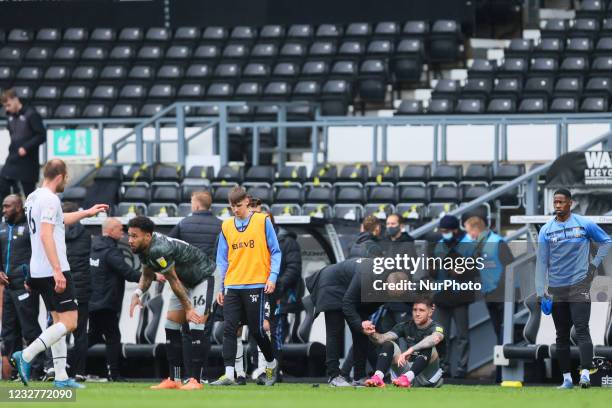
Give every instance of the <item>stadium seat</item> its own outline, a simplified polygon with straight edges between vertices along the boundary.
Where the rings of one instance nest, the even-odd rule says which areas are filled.
[[[400,182],[413,182],[422,183],[423,185],[429,181],[430,173],[430,169],[429,165],[407,165],[404,169],[400,178]]]
[[[431,29],[431,34],[429,40],[429,57],[432,62],[442,63],[445,62],[452,62],[458,59],[463,52],[462,45],[462,40],[461,29],[457,21],[449,20],[438,20],[433,22]]]
[[[311,173],[310,178],[314,184],[318,184],[320,182],[335,183],[338,175],[337,167],[334,165],[324,164],[326,165],[316,165],[313,169]]]
[[[75,186],[73,187],[69,187],[65,189],[61,196],[63,202],[72,202],[76,204],[79,208],[83,208],[83,203],[87,196],[87,188],[79,186]]]
[[[303,166],[283,166],[279,171],[278,176],[276,179],[277,183],[304,183],[307,177],[306,168]]]
[[[423,114],[424,110],[422,101],[414,100],[401,100],[400,104],[395,113],[396,116],[407,115],[416,115]]]
[[[354,165],[344,165],[340,172],[339,176],[337,177],[336,182],[348,182],[352,183],[356,182],[359,183],[364,184],[368,181],[369,171],[368,167],[361,164],[356,164]]]
[[[134,186],[128,186],[123,193],[121,198],[123,202],[136,202],[148,204],[151,200],[149,187],[145,186],[138,185]]]
[[[491,181],[492,175],[492,169],[490,165],[486,164],[470,164],[468,167],[459,184],[482,185],[487,185]]]
[[[180,189],[180,197],[182,203],[190,203],[192,193],[199,191],[211,191],[210,183],[208,179],[202,178],[185,178],[181,184]],[[180,210],[180,204],[179,206],[179,212]]]
[[[221,167],[218,172],[215,179],[215,183],[242,183],[244,176],[244,167],[231,166],[227,165]]]
[[[247,194],[254,198],[261,200],[263,204],[268,206],[272,204],[274,200],[273,193],[272,189],[266,186],[258,185],[260,186],[252,186],[247,188]]]
[[[372,169],[369,179],[371,183],[381,184],[384,183],[389,183],[394,184],[398,182],[400,177],[400,170],[398,165],[388,165],[381,163]]]
[[[450,183],[457,185],[461,180],[463,175],[463,169],[461,165],[439,164],[432,172],[429,181],[431,183],[441,183],[445,184]]]
[[[252,185],[262,183],[266,184],[269,188],[275,181],[275,170],[273,166],[251,166],[247,171],[244,180],[244,184]]]

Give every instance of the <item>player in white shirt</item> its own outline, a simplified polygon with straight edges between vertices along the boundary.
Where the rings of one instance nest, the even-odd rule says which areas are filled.
[[[55,373],[55,386],[59,388],[84,388],[66,374],[66,364],[67,346],[64,336],[77,328],[77,305],[66,252],[65,235],[65,225],[69,225],[108,209],[107,204],[98,204],[86,210],[63,214],[60,201],[56,193],[63,193],[67,180],[67,166],[62,160],[54,159],[46,163],[43,170],[44,179],[41,187],[28,196],[25,206],[30,233],[32,252],[29,275],[26,282],[30,289],[41,294],[47,310],[51,313],[54,324],[48,328],[24,350],[12,354],[11,362],[17,369],[22,381],[27,387],[30,375],[30,363],[36,355],[48,348],[52,350]]]

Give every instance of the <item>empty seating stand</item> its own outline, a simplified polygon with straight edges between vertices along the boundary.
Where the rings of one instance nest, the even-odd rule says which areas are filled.
[[[153,104],[166,105],[177,100],[257,99],[278,100],[323,100],[324,113],[346,113],[348,105],[358,101],[380,105],[390,105],[389,90],[420,84],[424,66],[430,63],[464,65],[461,27],[457,21],[441,20],[437,21],[416,21],[309,25],[305,24],[264,26],[148,28],[126,27],[119,29],[101,27],[88,29],[75,27],[63,29],[51,27],[34,30],[13,29],[8,31],[5,41],[0,47],[0,86],[13,87],[36,106],[69,106],[68,108],[48,110],[48,117],[74,118],[97,117],[98,110],[87,107],[103,102],[109,109],[100,114],[121,118],[154,113],[148,106]],[[68,88],[76,84],[84,88],[78,99]]]

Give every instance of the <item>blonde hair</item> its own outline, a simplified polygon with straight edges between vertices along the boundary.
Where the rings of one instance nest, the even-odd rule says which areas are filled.
[[[212,197],[209,191],[193,191],[191,197],[205,210],[206,210],[210,209],[212,202]]]

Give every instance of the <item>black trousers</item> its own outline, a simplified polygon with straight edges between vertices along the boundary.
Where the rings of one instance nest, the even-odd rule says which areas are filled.
[[[41,328],[38,322],[39,306],[39,302],[40,296],[36,293],[30,293],[23,289],[13,289],[8,286],[4,288],[2,313],[2,329],[0,335],[2,342],[1,352],[2,356],[10,356],[13,352],[18,351],[23,349],[23,340],[28,345],[41,334]],[[32,377],[37,378],[42,375],[44,367],[44,354],[40,353],[32,362]]]
[[[225,367],[234,367],[237,348],[237,337],[236,333],[238,328],[241,323],[246,323],[249,329],[249,333],[254,337],[260,349],[268,362],[274,359],[271,341],[265,332],[263,325],[265,318],[265,297],[264,288],[257,288],[255,289],[228,289],[224,297],[223,312],[224,323],[223,356]]]
[[[35,190],[36,182],[27,182],[6,178],[0,175],[0,200],[3,200],[7,195],[12,194],[16,194],[20,195],[22,194],[26,197]]]
[[[332,378],[340,375],[340,365],[339,361],[344,352],[344,335],[345,321],[343,312],[340,310],[325,311],[326,347],[326,369],[328,377]]]
[[[458,354],[457,368],[455,374],[457,376],[463,376],[467,374],[469,357],[469,318],[468,313],[469,307],[468,303],[449,307],[437,305],[434,315],[434,319],[442,325],[449,334],[447,338],[445,356],[441,356],[441,366],[444,372],[451,373],[450,367],[451,353],[452,346],[450,342],[450,333],[451,321],[454,321],[456,332],[456,336],[454,341]]]
[[[28,292],[24,289],[11,289],[7,286],[4,290],[2,314],[2,328],[0,336],[2,339],[2,356],[9,356],[15,351],[20,349],[24,338],[28,345],[41,334],[41,329],[38,322],[39,304],[39,296]]]
[[[486,302],[486,304],[494,331],[495,331],[497,344],[503,344],[502,333],[503,318],[504,302]]]
[[[88,345],[88,335],[87,331],[88,313],[88,302],[78,302],[78,313],[77,328],[72,334],[74,337],[74,343],[73,348],[69,351],[67,361],[71,376],[86,374],[86,364]]]
[[[106,344],[106,358],[108,374],[110,378],[115,378],[119,377],[119,361],[121,350],[121,336],[119,328],[119,312],[109,309],[105,309],[94,311],[89,313],[89,327],[88,340],[89,346],[102,342]]]
[[[590,281],[586,280],[575,285],[563,287],[549,288],[549,292],[553,295],[553,304],[552,315],[556,330],[556,336],[557,356],[559,367],[562,373],[570,372],[571,368],[570,339],[570,335],[572,324],[575,328],[576,338],[580,354],[580,363],[582,369],[588,369],[592,368],[593,351],[593,346],[590,334],[589,323],[591,310],[590,289]]]

